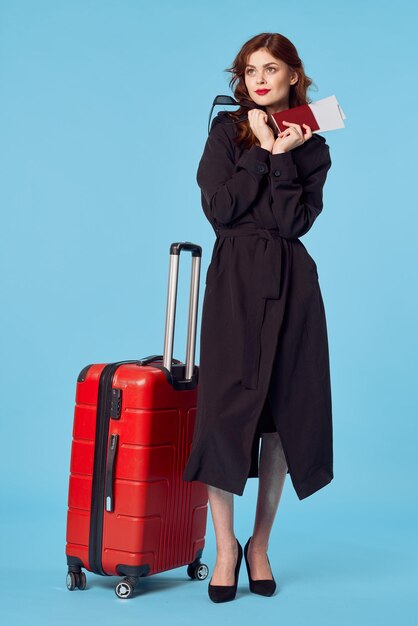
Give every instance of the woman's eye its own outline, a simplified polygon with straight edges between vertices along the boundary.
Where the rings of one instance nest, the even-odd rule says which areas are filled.
[[[274,73],[276,70],[277,69],[273,66],[271,66],[265,69],[270,70],[272,70]],[[247,70],[247,74],[249,74],[255,71],[253,70],[255,69],[251,69],[251,68]]]

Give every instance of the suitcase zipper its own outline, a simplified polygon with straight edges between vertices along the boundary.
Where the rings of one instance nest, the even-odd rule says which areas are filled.
[[[107,575],[102,566],[103,524],[103,517],[105,508],[106,467],[107,449],[109,426],[112,409],[112,385],[114,373],[121,364],[138,363],[137,359],[108,364],[104,367],[100,377],[98,392],[98,401],[97,405],[94,462],[92,485],[91,510],[89,538],[89,560],[90,570],[96,574]]]

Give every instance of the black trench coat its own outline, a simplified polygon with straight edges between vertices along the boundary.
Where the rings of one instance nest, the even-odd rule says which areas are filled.
[[[260,432],[277,431],[280,436],[293,486],[300,500],[309,496],[333,480],[333,445],[330,373],[326,321],[316,264],[299,239],[311,228],[323,206],[323,188],[331,162],[328,146],[324,137],[314,133],[311,139],[286,153],[273,154],[257,145],[245,150],[233,142],[236,125],[228,122],[227,112],[221,112],[214,118],[197,172],[197,181],[201,189],[202,207],[217,236],[207,273],[202,312],[198,398],[192,447],[183,475],[185,481],[198,480],[239,495],[243,494],[247,478],[258,476]]]

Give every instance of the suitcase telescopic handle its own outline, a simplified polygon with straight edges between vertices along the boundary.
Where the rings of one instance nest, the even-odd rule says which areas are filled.
[[[163,356],[163,365],[170,373],[172,361],[176,309],[179,266],[179,257],[182,250],[190,251],[192,255],[191,274],[188,320],[188,327],[184,378],[188,381],[192,379],[194,370],[194,365],[199,291],[200,269],[202,250],[201,246],[187,241],[172,243],[170,247],[170,257],[167,301],[165,334]]]

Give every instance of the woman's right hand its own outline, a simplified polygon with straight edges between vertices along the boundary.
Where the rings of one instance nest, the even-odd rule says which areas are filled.
[[[274,135],[272,130],[267,123],[268,117],[267,113],[257,108],[249,110],[248,114],[248,118],[251,129],[259,141],[261,147],[271,151],[274,143]]]

